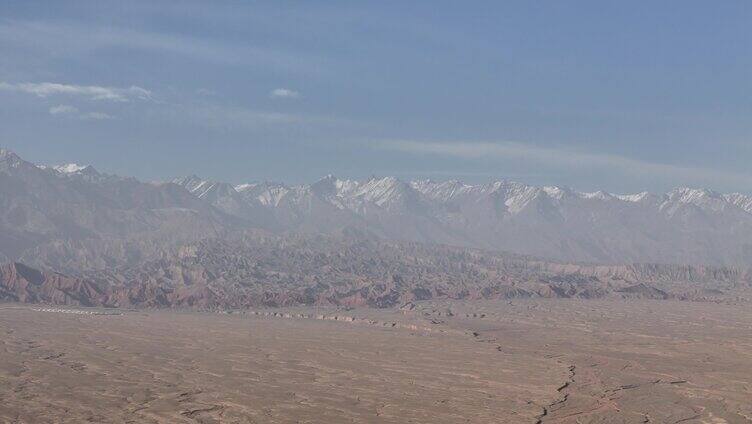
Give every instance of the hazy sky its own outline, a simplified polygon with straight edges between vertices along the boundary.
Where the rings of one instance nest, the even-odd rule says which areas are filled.
[[[0,1],[0,144],[38,163],[83,162],[104,171],[160,180],[189,173],[237,183],[256,180],[311,181],[325,174],[359,178],[374,174],[481,182],[501,177],[535,184],[561,184],[584,190],[661,191],[676,185],[703,186],[725,191],[752,192],[752,1],[451,1],[159,2],[41,2]]]

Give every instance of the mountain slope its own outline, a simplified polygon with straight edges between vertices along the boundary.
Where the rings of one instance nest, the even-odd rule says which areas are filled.
[[[37,166],[23,160],[8,150],[0,150],[0,256],[12,259],[19,257],[29,250],[51,243],[107,238],[150,240],[189,240],[215,235],[234,223],[236,219],[204,202],[175,184],[154,184],[140,182],[134,179],[100,174],[91,167],[80,168],[68,167],[57,169]]]
[[[273,216],[267,208],[258,200],[241,194],[232,185],[225,183],[203,180],[194,175],[187,177],[174,179],[172,183],[182,187],[200,199],[208,203],[227,214],[241,218],[258,227],[275,227]]]

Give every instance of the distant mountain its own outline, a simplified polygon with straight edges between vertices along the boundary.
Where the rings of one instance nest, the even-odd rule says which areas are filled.
[[[0,150],[0,261],[20,260],[65,271],[80,268],[102,268],[158,258],[180,244],[225,235],[251,228],[275,233],[338,234],[352,229],[381,239],[423,242],[519,253],[558,260],[609,264],[632,263],[681,263],[715,265],[747,265],[752,263],[752,197],[741,194],[723,194],[704,189],[679,188],[664,194],[645,193],[618,195],[603,192],[583,193],[564,187],[537,187],[503,180],[474,186],[457,181],[403,181],[392,176],[356,181],[327,176],[313,183],[293,186],[281,183],[263,182],[236,185],[189,176],[166,183],[144,183],[133,178],[102,174],[92,167],[73,164],[51,167],[33,165],[7,150]]]
[[[363,181],[342,180],[328,176],[312,184],[296,186],[268,183],[237,185],[233,190],[254,207],[260,204],[272,213],[278,225],[287,230],[328,233],[351,227],[388,239],[429,242],[516,252],[561,260],[607,263],[656,262],[666,263],[735,264],[752,264],[752,197],[739,194],[721,194],[710,190],[682,188],[663,194],[644,193],[617,195],[604,192],[583,193],[564,187],[536,187],[514,182],[500,181],[479,185],[470,185],[457,181],[434,182],[429,180],[405,182],[393,177],[373,178]],[[235,214],[221,202],[213,201],[212,205],[230,214]],[[201,197],[200,189],[183,184],[190,191]]]
[[[202,180],[195,176],[175,179],[171,182],[184,188],[197,197],[205,202],[230,215],[247,220],[252,226],[267,227],[273,227],[275,222],[273,215],[259,200],[249,196],[245,196],[228,183],[214,182]]]
[[[177,185],[171,183],[161,184],[143,183],[135,179],[102,174],[91,167],[67,166],[51,168],[37,166],[25,161],[9,150],[0,150],[0,258],[17,259],[31,251],[48,247],[52,248],[84,240],[129,240],[141,243],[151,241],[168,243],[215,236],[239,220],[208,204]],[[138,256],[139,252],[123,252],[123,256]]]

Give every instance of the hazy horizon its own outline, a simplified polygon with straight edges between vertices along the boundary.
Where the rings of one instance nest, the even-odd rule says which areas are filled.
[[[21,157],[21,159],[39,166],[59,169],[74,166],[66,172],[76,171],[91,166],[98,172],[102,174],[136,178],[143,182],[154,183],[168,183],[180,178],[195,177],[207,182],[226,183],[230,184],[237,188],[247,184],[264,183],[280,184],[291,187],[307,186],[326,179],[332,177],[342,181],[356,181],[361,183],[369,180],[393,177],[405,182],[414,182],[427,181],[439,183],[448,182],[457,182],[471,186],[476,186],[500,182],[517,183],[533,187],[553,187],[572,190],[576,192],[588,194],[589,193],[603,192],[617,196],[633,195],[645,193],[660,195],[673,191],[686,189],[695,190],[709,190],[724,194],[741,194],[750,195],[751,191],[740,191],[728,192],[716,191],[709,187],[699,186],[680,185],[673,187],[666,191],[655,191],[643,190],[627,192],[612,192],[601,190],[588,191],[575,187],[559,184],[536,185],[528,182],[521,178],[517,179],[498,177],[489,177],[485,180],[480,180],[476,178],[464,178],[455,174],[444,176],[440,174],[433,174],[427,177],[413,176],[405,177],[399,173],[379,175],[373,174],[358,178],[346,176],[330,174],[321,175],[308,181],[270,180],[223,181],[210,175],[202,175],[192,172],[181,175],[169,176],[162,179],[142,179],[133,175],[116,173],[101,169],[95,163],[78,163],[74,162],[62,163],[39,163],[29,158]],[[14,150],[0,146],[0,151],[5,150],[17,154]]]

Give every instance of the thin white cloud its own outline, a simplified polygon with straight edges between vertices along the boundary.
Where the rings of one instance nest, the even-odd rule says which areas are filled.
[[[405,140],[386,140],[378,143],[379,148],[417,154],[430,154],[477,160],[486,159],[514,160],[556,168],[577,169],[604,169],[610,172],[618,172],[625,175],[642,176],[648,175],[660,178],[671,178],[689,183],[711,181],[724,184],[743,185],[752,185],[752,174],[739,173],[707,168],[681,166],[642,160],[612,154],[590,153],[560,148],[535,146],[514,142],[440,142]]]
[[[16,83],[0,82],[0,90],[21,92],[35,95],[44,98],[56,95],[78,96],[93,100],[104,100],[109,101],[124,102],[132,100],[149,100],[151,97],[151,92],[143,88],[134,85],[127,88],[123,88],[99,86],[87,86],[46,82],[36,83]]]
[[[270,91],[270,97],[276,99],[294,99],[300,97],[300,93],[294,90],[283,88],[278,88]]]
[[[57,105],[59,106],[54,106],[49,109],[49,113],[52,115],[64,115],[77,114],[79,113],[79,109],[73,106],[67,105]]]
[[[114,119],[114,117],[106,113],[94,111],[82,113],[77,107],[69,105],[58,105],[50,108],[49,113],[54,116],[60,116],[76,118],[83,120],[103,120]]]

